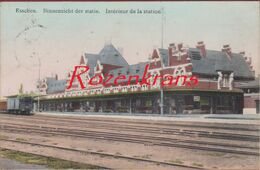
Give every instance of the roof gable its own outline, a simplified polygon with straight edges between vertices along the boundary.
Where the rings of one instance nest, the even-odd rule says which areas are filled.
[[[120,66],[128,66],[128,63],[127,62],[114,46],[111,44],[107,44],[109,45],[105,45],[103,49],[99,52],[100,60],[101,63],[104,64],[108,64]]]
[[[95,54],[85,53],[85,57],[87,62],[86,64],[90,67],[90,75],[93,75],[94,73],[94,69],[96,66],[98,60],[99,60],[101,64],[106,64],[118,66],[128,66],[128,64],[127,62],[122,56],[116,49],[112,44],[107,44],[109,45],[105,45],[103,49],[98,53],[100,54]]]

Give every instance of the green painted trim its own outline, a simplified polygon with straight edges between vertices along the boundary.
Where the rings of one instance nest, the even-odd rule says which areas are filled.
[[[140,94],[150,94],[156,92],[160,92],[160,90],[158,89],[153,89],[155,90],[144,91],[126,92],[122,92],[106,94],[97,94],[85,96],[75,96],[71,97],[53,98],[40,98],[41,101],[50,100],[61,100],[78,99],[85,99],[98,98],[105,97],[118,96],[123,95]],[[164,92],[209,92],[226,93],[243,93],[243,91],[239,89],[229,90],[223,90],[205,89],[193,89],[177,88],[179,89],[176,88],[172,89],[164,89]]]
[[[46,96],[44,95],[30,94],[18,94],[14,95],[6,96],[4,97],[9,98],[24,97],[33,97],[31,98]]]
[[[53,100],[68,99],[76,99],[89,98],[93,98],[98,97],[96,98],[103,97],[116,96],[120,95],[124,95],[139,94],[150,93],[159,92],[159,89],[154,89],[156,90],[143,91],[127,92],[123,92],[113,93],[113,92],[109,94],[102,94],[83,96],[76,96],[70,97],[54,98],[44,98],[39,100]]]

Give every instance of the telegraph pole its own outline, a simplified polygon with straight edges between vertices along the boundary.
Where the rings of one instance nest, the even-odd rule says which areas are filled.
[[[40,112],[40,97],[39,99],[40,93],[40,72],[41,66],[41,62],[40,58],[38,58],[39,64],[38,77],[38,107],[37,105],[38,109],[38,112]]]
[[[161,11],[161,48],[163,48],[164,44],[164,9],[162,6]]]
[[[163,88],[161,83],[163,82],[161,80],[160,83],[160,115],[163,115],[164,113],[164,97]],[[164,18],[164,9],[162,6],[161,11],[162,15],[161,16],[161,48],[163,48],[164,34],[164,20],[163,22]],[[163,66],[162,62],[161,65],[162,66]]]
[[[2,67],[1,63],[2,65],[1,61],[1,57],[0,58],[0,67],[1,65],[0,72],[0,100],[2,97],[2,87],[1,89],[2,85],[2,76],[1,78],[2,72]],[[2,52],[1,45],[0,47],[0,48]],[[1,43],[1,38],[0,40],[0,45]],[[0,57],[1,55],[1,53],[0,51]]]

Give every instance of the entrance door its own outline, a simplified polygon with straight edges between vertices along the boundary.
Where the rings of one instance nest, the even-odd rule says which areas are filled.
[[[184,101],[183,96],[180,96],[176,97],[176,113],[178,114],[182,114],[183,112],[183,106],[184,108],[183,104],[184,106]]]

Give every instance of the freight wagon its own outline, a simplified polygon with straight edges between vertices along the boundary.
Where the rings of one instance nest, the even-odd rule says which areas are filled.
[[[5,112],[19,114],[31,114],[33,109],[33,98],[29,96],[22,96],[17,95],[13,96],[8,96],[6,101],[1,101],[0,104],[0,110],[1,112]]]
[[[7,110],[7,100],[0,100],[0,112],[6,112]]]

